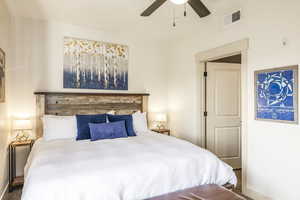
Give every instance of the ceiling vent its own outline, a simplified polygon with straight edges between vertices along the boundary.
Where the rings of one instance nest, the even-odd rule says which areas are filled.
[[[237,23],[238,22],[241,20],[241,11],[239,10],[235,12],[230,14],[230,15],[225,16],[224,21],[224,25],[226,26]]]

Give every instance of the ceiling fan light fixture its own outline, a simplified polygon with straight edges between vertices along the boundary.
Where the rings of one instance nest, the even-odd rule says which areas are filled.
[[[179,5],[184,4],[188,2],[188,0],[169,0],[173,3]]]

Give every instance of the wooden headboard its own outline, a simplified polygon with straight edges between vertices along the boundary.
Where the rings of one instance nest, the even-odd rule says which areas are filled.
[[[148,100],[149,94],[145,94],[141,93],[140,94],[126,93],[69,93],[47,92],[35,92],[36,98],[36,137],[39,138],[43,136],[43,129],[42,118],[44,115],[48,115],[69,116],[79,114],[97,114],[104,113],[108,112],[112,110],[116,111],[116,114],[131,114],[136,111],[148,112]]]

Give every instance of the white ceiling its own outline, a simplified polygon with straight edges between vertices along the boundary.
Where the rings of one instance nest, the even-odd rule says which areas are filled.
[[[191,28],[200,25],[210,18],[211,16],[200,19],[192,9],[188,5],[188,17],[183,18],[183,6],[176,6],[170,2],[166,3],[161,7],[152,15],[146,18],[140,17],[140,13],[150,5],[155,0],[6,0],[11,12],[14,16],[22,17],[45,20],[51,20],[70,24],[86,26],[103,30],[116,31],[133,31],[138,32],[141,34],[150,34],[156,37],[170,37],[170,34],[175,35],[179,35],[184,33]],[[214,5],[221,0],[203,0],[203,2],[212,12],[212,16],[214,13]],[[173,8],[175,8],[178,22],[178,25],[175,30],[172,26],[172,18]]]

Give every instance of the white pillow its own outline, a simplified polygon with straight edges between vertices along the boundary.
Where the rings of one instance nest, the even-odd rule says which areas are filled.
[[[133,114],[132,113],[133,123],[133,127],[136,134],[139,135],[142,133],[144,133],[148,131],[147,120],[147,113],[142,113],[139,111],[137,112]]]
[[[116,111],[114,110],[112,110],[108,112],[105,114],[115,115],[116,113]]]
[[[111,115],[115,115],[116,113],[116,111],[114,110],[112,110],[108,112],[105,114]],[[109,123],[109,120],[107,116],[106,119],[106,123]]]
[[[43,137],[45,141],[47,141],[59,139],[75,139],[77,135],[77,126],[76,117],[74,116],[63,116],[45,115],[42,120],[43,120]]]

